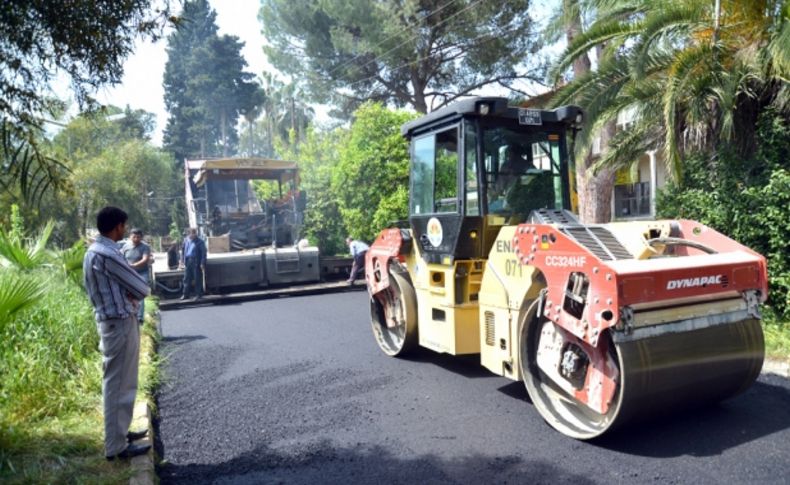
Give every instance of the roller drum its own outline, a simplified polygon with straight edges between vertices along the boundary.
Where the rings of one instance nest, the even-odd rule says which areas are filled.
[[[531,310],[522,327],[521,354],[522,375],[532,402],[547,422],[560,432],[577,439],[591,439],[630,423],[683,408],[697,407],[728,398],[746,390],[758,378],[764,358],[764,343],[760,321],[745,312],[736,312],[639,328],[631,332],[611,329],[607,337],[609,352],[617,367],[617,387],[605,414],[598,413],[569,394],[553,371],[538,362],[537,353],[541,330],[547,321],[535,318]]]
[[[694,330],[662,334],[637,340],[615,343],[622,375],[620,409],[610,428],[638,419],[665,413],[683,407],[697,407],[731,397],[744,391],[756,380],[762,367],[764,356],[764,345],[761,325],[758,319],[750,318],[739,321],[715,325]]]

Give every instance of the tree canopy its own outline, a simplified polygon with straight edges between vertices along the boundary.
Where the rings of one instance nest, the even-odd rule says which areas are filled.
[[[542,80],[542,73],[535,68],[535,53],[539,46],[532,32],[533,23],[527,13],[529,1],[487,2],[479,0],[388,0],[377,2],[362,0],[330,0],[319,2],[295,2],[287,0],[262,0],[260,15],[264,33],[269,43],[264,49],[272,65],[305,86],[312,100],[331,104],[347,114],[366,100],[380,101],[402,107],[409,106],[422,113],[439,107],[484,86],[495,84],[510,87],[518,80]]]
[[[590,129],[583,132],[583,145],[588,145],[604,126],[626,110],[634,117],[628,129],[620,131],[610,143],[611,148],[598,162],[599,166],[621,166],[629,164],[647,150],[661,148],[670,173],[678,178],[682,173],[680,165],[685,156],[700,151],[712,156],[722,147],[729,145],[742,155],[753,153],[756,147],[755,126],[760,113],[770,108],[786,117],[790,111],[790,94],[787,83],[790,73],[790,4],[783,0],[765,0],[750,2],[722,0],[720,12],[715,11],[713,3],[704,0],[640,1],[592,1],[597,7],[596,20],[587,31],[572,39],[554,69],[556,79],[577,60],[597,48],[598,69],[576,78],[559,90],[553,100],[556,105],[574,102],[585,108]]]
[[[74,0],[65,5],[59,2],[8,0],[0,4],[0,124],[2,132],[0,159],[0,185],[7,189],[16,184],[21,188],[21,197],[38,198],[51,183],[63,180],[63,165],[40,151],[37,142],[43,119],[60,110],[62,106],[52,95],[51,84],[59,71],[68,75],[80,108],[93,107],[91,93],[98,87],[119,82],[123,74],[122,63],[131,52],[137,37],[157,37],[167,22],[177,20],[170,17],[166,2],[162,8],[153,8],[151,0],[131,0],[120,2],[109,0]]]
[[[206,0],[194,0],[185,2],[179,26],[168,38],[168,60],[165,68],[164,83],[166,108],[170,114],[164,134],[164,144],[180,159],[191,156],[225,156],[234,154],[238,140],[236,125],[238,117],[254,111],[264,102],[263,94],[251,73],[244,70],[247,64],[240,52],[243,44],[237,36],[217,35],[216,14]]]

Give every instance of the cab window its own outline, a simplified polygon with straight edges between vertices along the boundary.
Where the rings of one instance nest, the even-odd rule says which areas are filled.
[[[414,139],[412,146],[411,185],[411,196],[410,213],[414,215],[437,213],[458,213],[458,136],[457,127],[451,129]]]
[[[487,187],[487,199],[488,213],[524,220],[531,211],[543,208],[560,209],[564,207],[562,186],[559,135],[547,133],[529,133],[502,127],[493,127],[484,130],[484,162]]]

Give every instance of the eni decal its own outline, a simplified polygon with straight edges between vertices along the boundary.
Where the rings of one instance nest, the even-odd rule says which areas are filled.
[[[443,229],[440,221],[437,218],[433,217],[428,220],[426,230],[428,239],[430,243],[433,247],[439,247],[443,240]]]

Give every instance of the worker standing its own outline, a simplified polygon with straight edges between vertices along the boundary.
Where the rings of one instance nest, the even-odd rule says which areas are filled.
[[[86,252],[83,263],[84,284],[93,306],[103,359],[102,364],[103,379],[102,383],[105,455],[108,460],[119,458],[126,459],[147,453],[151,445],[137,445],[132,442],[145,436],[148,430],[130,431],[138,380],[139,348],[139,330],[136,318],[137,305],[150,293],[149,287],[136,270],[132,269],[117,247],[117,242],[123,238],[126,228],[127,214],[117,207],[104,207],[97,215],[97,228],[100,234]]]
[[[131,231],[130,240],[125,243],[121,250],[121,252],[133,269],[148,283],[149,281],[149,266],[151,262],[151,249],[143,240],[143,230],[134,227]],[[140,300],[138,312],[138,322],[143,324],[144,314],[144,300]]]
[[[356,279],[359,272],[364,270],[365,262],[365,257],[369,247],[366,243],[347,237],[346,242],[349,247],[350,252],[353,258],[353,262],[350,275],[347,281],[348,284],[353,284],[353,281]]]
[[[184,242],[181,258],[181,263],[185,270],[184,274],[182,300],[188,299],[190,292],[190,288],[194,284],[196,300],[201,298],[203,294],[203,273],[205,268],[207,253],[205,243],[198,237],[196,228],[189,228],[187,237]]]

